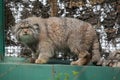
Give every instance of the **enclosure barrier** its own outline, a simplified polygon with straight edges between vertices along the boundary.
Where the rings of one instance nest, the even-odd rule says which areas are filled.
[[[107,67],[95,66],[75,66],[59,64],[35,64],[25,63],[23,59],[21,58],[5,58],[4,56],[4,60],[2,59],[4,55],[4,23],[4,13],[3,0],[0,0],[0,60],[1,58],[0,67],[0,80],[120,80],[120,69],[118,68]]]
[[[3,10],[4,12],[3,8],[4,10],[3,6],[3,2],[4,1],[0,0],[0,60],[3,59],[4,47],[4,22],[3,18],[4,20],[4,15]]]

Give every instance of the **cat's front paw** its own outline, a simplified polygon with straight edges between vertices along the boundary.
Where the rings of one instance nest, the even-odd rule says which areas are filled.
[[[42,64],[47,63],[47,60],[43,59],[36,59],[35,62],[37,64]]]

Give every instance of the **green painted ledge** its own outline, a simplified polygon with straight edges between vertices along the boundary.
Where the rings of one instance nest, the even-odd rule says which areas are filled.
[[[9,58],[5,60],[0,63],[0,80],[120,80],[120,68],[105,67],[97,66],[74,66],[62,64],[35,64],[25,63],[23,58],[17,58],[11,59]]]

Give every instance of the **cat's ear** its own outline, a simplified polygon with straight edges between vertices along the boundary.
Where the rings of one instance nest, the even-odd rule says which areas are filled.
[[[40,28],[39,24],[34,24],[33,27],[35,30],[35,31],[39,33],[40,32]]]

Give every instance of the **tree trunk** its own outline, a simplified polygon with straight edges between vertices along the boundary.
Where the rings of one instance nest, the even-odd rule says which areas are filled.
[[[51,8],[51,16],[57,16],[58,12],[57,0],[49,0],[49,1]]]

